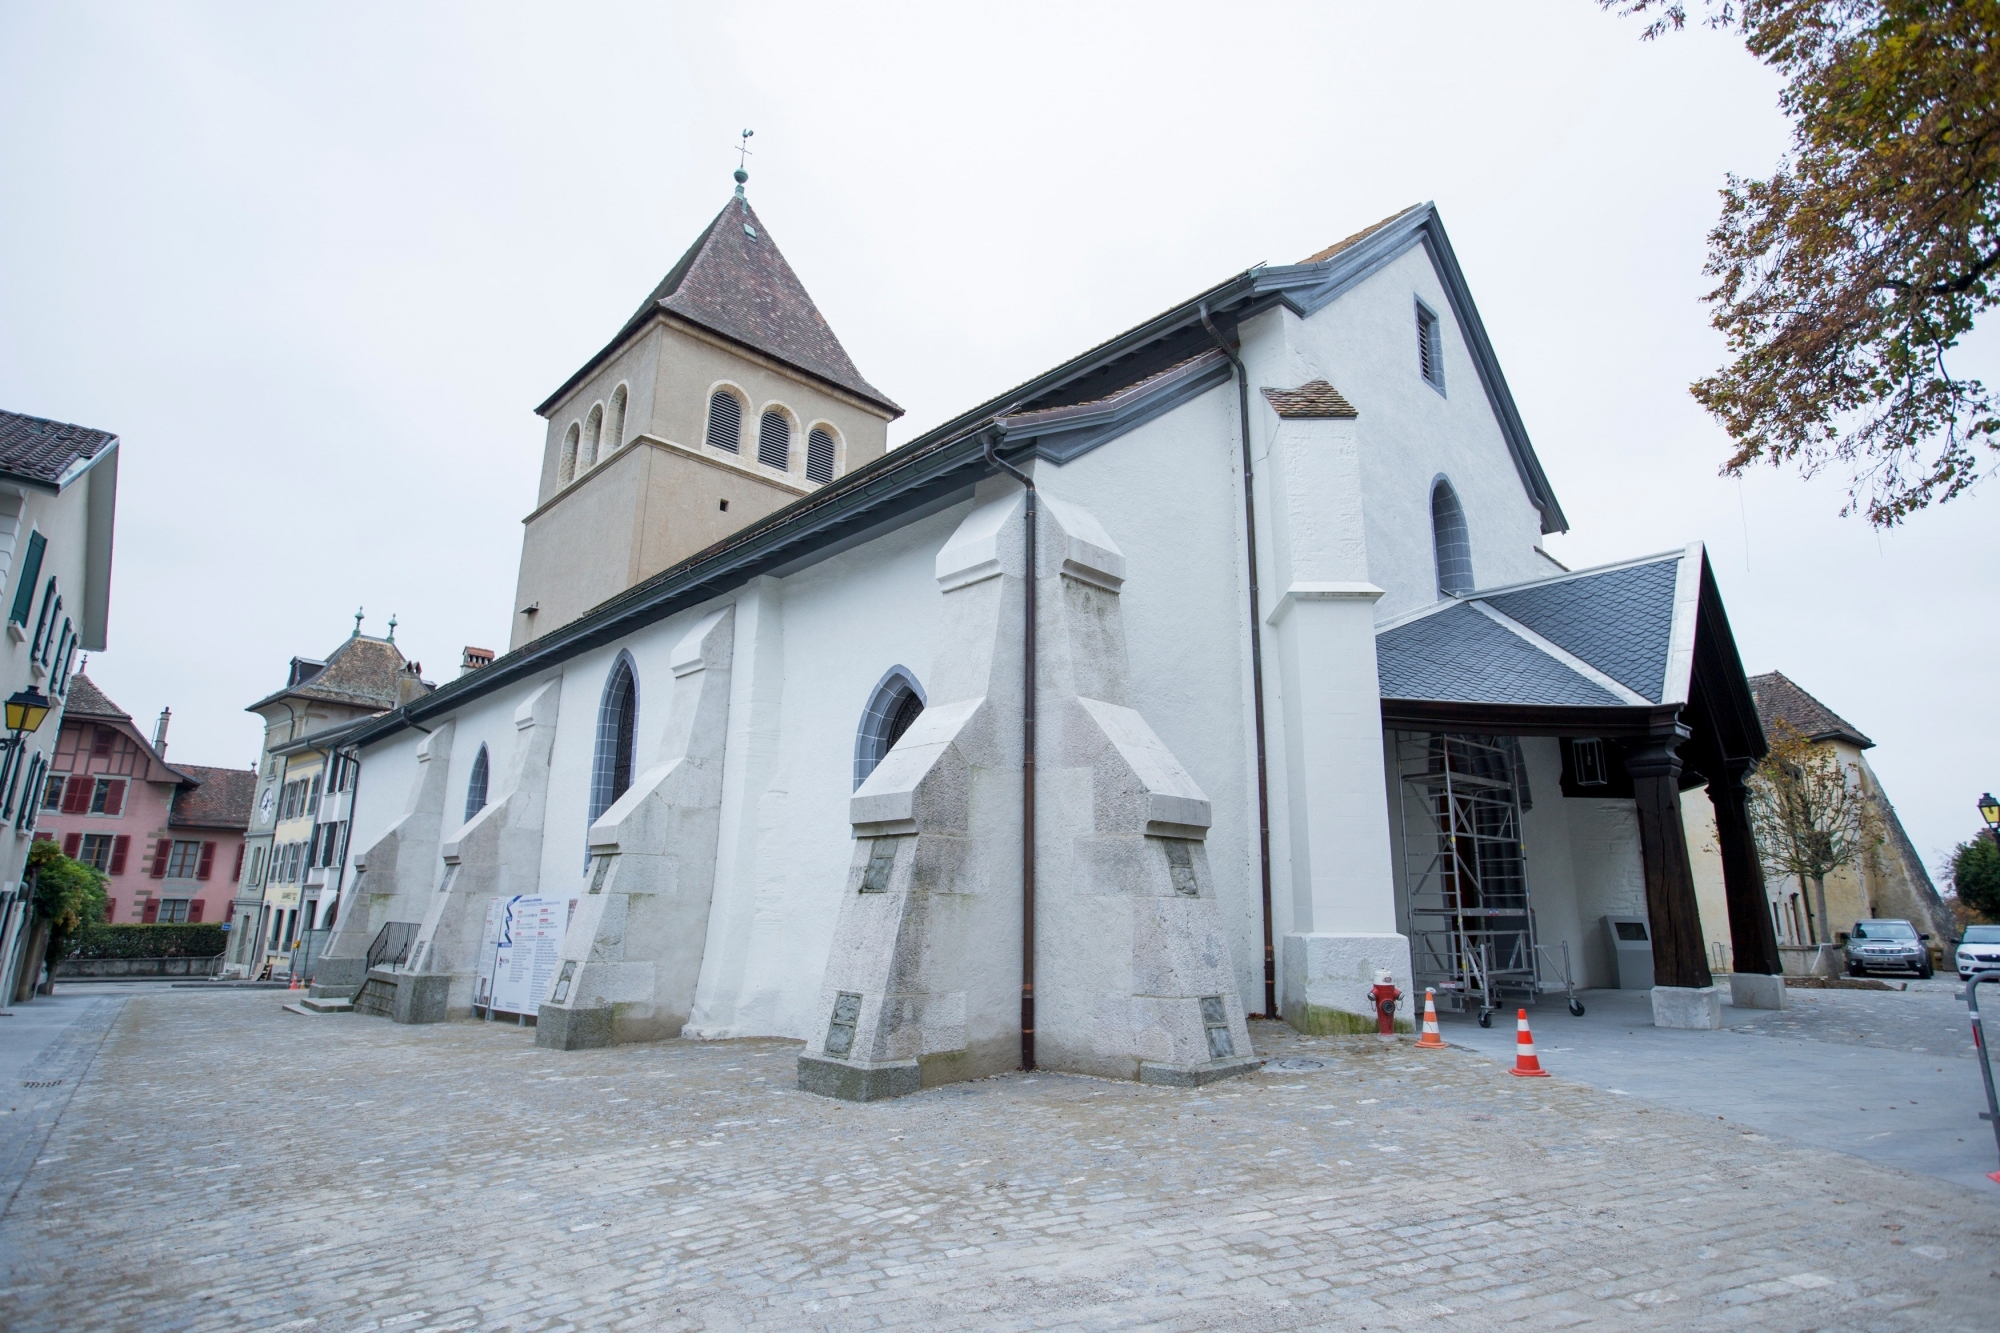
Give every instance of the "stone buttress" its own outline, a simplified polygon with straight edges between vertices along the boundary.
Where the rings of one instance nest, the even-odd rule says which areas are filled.
[[[674,685],[659,759],[590,827],[585,889],[565,936],[557,979],[539,1011],[536,1044],[563,1050],[678,1036],[689,1018],[700,973],[715,879],[734,642],[735,608],[727,607],[704,616],[676,645],[669,659]]]
[[[352,996],[368,977],[367,953],[378,931],[395,917],[398,904],[408,904],[411,919],[420,913],[433,881],[445,804],[455,721],[446,720],[420,742],[415,749],[416,770],[411,780],[402,815],[372,844],[353,858],[355,880],[342,893],[335,930],[315,971],[314,998]]]
[[[480,947],[488,905],[495,899],[535,893],[538,888],[550,763],[557,727],[561,682],[553,679],[537,687],[514,711],[515,741],[488,803],[440,845],[443,870],[398,983],[395,1017],[399,1022],[434,1022],[473,1014]]]
[[[1019,1067],[1023,534],[1023,493],[1003,481],[981,486],[981,501],[939,553],[935,570],[945,598],[930,704],[852,798],[850,816],[857,838],[821,996],[824,1027],[811,1033],[799,1066],[802,1089],[862,1101]],[[1043,495],[1038,567],[1038,746],[1042,776],[1037,847],[1038,1067],[1188,1084],[1255,1068],[1202,844],[1210,818],[1207,799],[1128,702],[1119,597],[1124,557],[1087,512]]]

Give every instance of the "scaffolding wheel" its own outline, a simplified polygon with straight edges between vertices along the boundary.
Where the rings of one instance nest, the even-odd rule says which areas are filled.
[[[1478,1025],[1482,1028],[1490,1028],[1492,1020],[1492,1011],[1482,1008],[1477,1015],[1477,1019]]]
[[[1575,998],[1571,998],[1568,1002],[1568,1007],[1571,1014],[1575,1017],[1582,1017],[1585,1013],[1585,1007],[1583,1003]]]

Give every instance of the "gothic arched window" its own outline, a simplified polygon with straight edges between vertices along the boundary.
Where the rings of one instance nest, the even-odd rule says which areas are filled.
[[[829,482],[833,479],[836,463],[836,442],[830,430],[824,426],[815,426],[809,433],[807,452],[806,473],[808,481],[819,483]]]
[[[628,401],[627,385],[621,384],[614,391],[607,420],[607,428],[602,452],[608,454],[620,448],[624,442]]]
[[[599,403],[592,406],[586,420],[578,460],[580,471],[590,469],[599,459],[604,419],[603,405]]]
[[[564,438],[559,458],[558,481],[559,487],[568,485],[575,477],[580,435],[580,426],[573,422],[569,427]]]
[[[636,676],[629,654],[620,653],[605,684],[598,715],[588,821],[593,823],[632,786],[637,704]]]
[[[854,785],[857,789],[882,761],[923,711],[927,703],[921,686],[908,668],[898,665],[889,670],[874,689],[857,731],[854,760]]]
[[[759,463],[780,470],[788,470],[791,433],[790,421],[783,411],[772,407],[763,413],[760,423],[758,449]]]
[[[739,452],[743,411],[741,403],[735,395],[726,389],[718,389],[711,396],[706,440],[710,446],[733,453]]]
[[[1464,596],[1475,587],[1468,529],[1463,510],[1450,483],[1440,477],[1434,484],[1431,497],[1431,510],[1438,591],[1440,595]]]
[[[489,780],[488,748],[482,744],[474,760],[467,786],[464,820],[469,822],[487,803]]]

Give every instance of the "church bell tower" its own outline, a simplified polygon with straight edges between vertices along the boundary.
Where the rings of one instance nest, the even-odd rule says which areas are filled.
[[[510,649],[557,630],[612,597],[885,453],[886,426],[903,411],[861,375],[746,198],[741,169],[734,194],[614,337],[536,410],[549,423],[536,506],[526,519]]]

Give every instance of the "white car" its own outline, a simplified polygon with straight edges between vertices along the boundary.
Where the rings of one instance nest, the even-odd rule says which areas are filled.
[[[1960,980],[1969,980],[1975,972],[2000,971],[2000,925],[1971,925],[1966,928],[1964,936],[1957,945],[1955,963]]]

